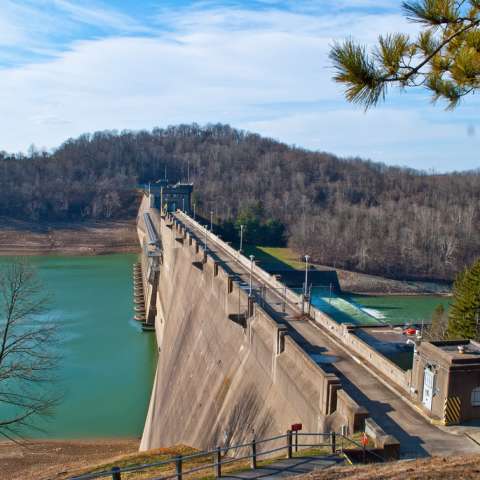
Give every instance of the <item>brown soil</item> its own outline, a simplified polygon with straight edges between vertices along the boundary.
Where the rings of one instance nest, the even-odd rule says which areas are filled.
[[[44,223],[38,224],[0,218],[0,255],[44,255],[53,254],[76,255],[95,255],[99,254],[137,252],[139,248],[135,225],[135,220],[119,221],[52,223]]]
[[[420,460],[402,461],[380,465],[347,467],[336,467],[329,469],[313,472],[309,474],[296,477],[297,479],[308,480],[338,480],[347,478],[350,480],[445,480],[480,479],[480,455],[473,456],[443,457],[436,457]]]
[[[378,276],[337,269],[337,273],[340,285],[343,291],[352,293],[370,295],[423,295],[427,294],[436,295],[451,295],[451,287],[447,284],[443,284],[421,281],[412,281],[396,280]],[[316,267],[320,269],[328,267]]]
[[[61,440],[48,440],[28,441],[22,447],[16,444],[4,442],[0,442],[0,478],[6,480],[41,480],[67,478],[75,474],[83,468],[105,462],[121,456],[137,453],[139,446],[139,439],[127,439],[97,440],[73,440],[69,441]]]

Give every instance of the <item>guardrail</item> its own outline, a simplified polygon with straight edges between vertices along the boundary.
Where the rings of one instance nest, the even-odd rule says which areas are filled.
[[[346,443],[362,450],[364,462],[367,454],[379,461],[384,462],[384,458],[376,452],[341,434],[332,433],[311,433],[288,430],[285,434],[259,440],[253,438],[251,442],[227,447],[218,447],[212,450],[204,451],[184,456],[180,455],[164,461],[125,467],[114,467],[110,470],[84,474],[79,476],[71,477],[70,480],[90,480],[109,477],[113,480],[122,480],[122,474],[145,471],[149,469],[171,465],[175,465],[175,473],[151,478],[157,480],[165,480],[172,479],[181,480],[185,476],[204,470],[212,469],[216,478],[222,477],[222,466],[249,459],[251,469],[256,469],[259,457],[269,455],[286,450],[286,458],[291,459],[294,455],[294,451],[298,455],[299,448],[314,448],[327,447],[330,454],[343,453]],[[198,459],[202,457],[211,457],[211,461],[185,471],[184,466],[188,461]],[[283,445],[263,451],[259,451],[258,446],[272,442],[277,442],[285,440]],[[250,452],[239,457],[227,457],[228,450],[243,450]],[[307,440],[313,437],[318,437],[325,441],[317,442]],[[307,437],[306,443],[299,442],[299,437]]]

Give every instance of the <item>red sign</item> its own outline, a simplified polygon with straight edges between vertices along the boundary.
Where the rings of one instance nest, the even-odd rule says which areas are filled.
[[[298,431],[302,430],[303,427],[301,423],[295,423],[297,424],[292,424],[291,426],[291,430],[294,431]]]
[[[368,438],[366,434],[364,432],[361,439],[362,444],[364,447],[367,446],[368,442]]]

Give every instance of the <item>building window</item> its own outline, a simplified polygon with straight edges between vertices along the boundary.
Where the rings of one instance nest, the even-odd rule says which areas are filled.
[[[480,387],[477,387],[473,389],[471,395],[471,402],[472,406],[479,407],[480,407]]]

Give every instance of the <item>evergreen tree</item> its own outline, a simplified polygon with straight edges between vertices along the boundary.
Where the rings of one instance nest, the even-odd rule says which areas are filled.
[[[448,334],[449,338],[475,339],[479,339],[480,321],[480,258],[472,266],[458,275],[454,285],[453,295],[454,299],[450,311],[449,315]]]
[[[413,39],[405,34],[397,33],[379,37],[378,46],[369,54],[365,46],[355,44],[352,40],[334,44],[330,56],[336,70],[334,80],[346,85],[346,97],[349,101],[363,104],[367,108],[375,105],[385,98],[389,85],[396,85],[402,88],[408,87],[423,86],[432,92],[434,101],[441,99],[447,100],[449,108],[454,108],[463,97],[480,89],[480,0],[420,0],[403,2],[403,9],[408,19],[421,25],[422,29],[417,38]]]

